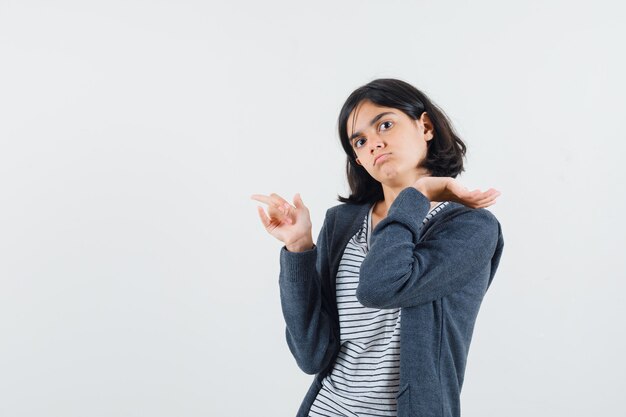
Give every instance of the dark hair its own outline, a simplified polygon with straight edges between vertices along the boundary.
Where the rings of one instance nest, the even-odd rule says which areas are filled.
[[[434,129],[434,137],[427,142],[427,155],[417,168],[424,168],[434,177],[455,177],[464,171],[463,162],[466,151],[466,144],[458,137],[445,113],[437,106],[422,92],[406,82],[396,79],[376,79],[357,89],[348,97],[339,114],[338,123],[339,139],[347,155],[346,172],[350,189],[350,196],[346,198],[338,195],[338,201],[346,203],[362,204],[384,200],[382,185],[376,180],[360,165],[356,163],[356,156],[348,138],[347,123],[350,114],[363,100],[368,100],[379,106],[390,107],[400,110],[414,120],[419,119],[423,112],[427,112]]]

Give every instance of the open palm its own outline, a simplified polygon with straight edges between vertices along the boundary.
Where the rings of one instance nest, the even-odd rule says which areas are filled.
[[[484,208],[495,204],[495,200],[501,194],[498,190],[491,188],[486,191],[482,191],[478,189],[470,191],[458,181],[451,177],[422,177],[412,185],[432,201],[454,201],[472,208]]]

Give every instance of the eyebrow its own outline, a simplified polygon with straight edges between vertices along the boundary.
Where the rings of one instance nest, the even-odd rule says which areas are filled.
[[[373,118],[370,122],[370,126],[372,126],[379,120],[384,116],[390,114],[396,114],[390,111],[388,112],[384,112],[379,114]],[[362,132],[355,132],[350,136],[349,141],[351,142],[357,137],[362,135]]]

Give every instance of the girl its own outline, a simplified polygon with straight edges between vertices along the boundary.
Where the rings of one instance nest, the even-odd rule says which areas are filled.
[[[496,189],[470,191],[454,179],[462,172],[466,146],[454,132],[444,113],[421,91],[398,79],[377,79],[359,88],[349,96],[340,112],[338,124],[340,140],[347,157],[347,176],[351,192],[347,198],[339,196],[340,204],[328,209],[316,243],[312,239],[310,215],[299,194],[294,195],[293,206],[277,194],[250,197],[268,205],[268,214],[259,206],[257,211],[267,232],[281,241],[279,285],[282,310],[286,323],[286,342],[299,367],[315,377],[296,416],[460,416],[460,395],[473,328],[483,297],[495,274],[503,249],[501,226],[495,216],[484,208],[493,204],[500,194]]]

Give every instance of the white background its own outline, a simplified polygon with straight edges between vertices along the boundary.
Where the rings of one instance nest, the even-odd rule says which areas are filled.
[[[347,195],[345,159],[336,134],[338,110],[352,90],[378,77],[402,78],[422,90],[444,109],[468,147],[466,171],[458,180],[470,188],[497,188],[502,194],[490,209],[502,223],[505,245],[501,264],[477,320],[462,392],[463,416],[556,416],[623,415],[626,333],[624,150],[625,80],[623,9],[617,1],[468,2],[402,1],[146,1],[1,1],[0,6],[0,413],[2,417],[193,416],[294,416],[313,377],[300,371],[287,347],[278,293],[279,243],[262,228],[251,194],[276,192],[291,201],[298,191],[311,212],[315,239],[327,208],[337,204],[336,194]]]

